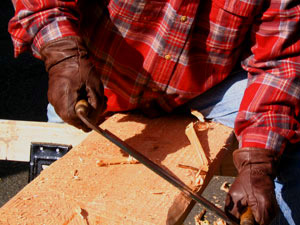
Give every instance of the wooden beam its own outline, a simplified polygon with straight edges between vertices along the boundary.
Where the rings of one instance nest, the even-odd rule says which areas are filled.
[[[0,120],[0,160],[5,160],[20,161],[29,162],[30,158],[30,148],[31,142],[41,142],[52,143],[65,144],[74,146],[82,142],[82,140],[86,138],[88,134],[67,124],[64,124],[41,122],[17,121],[13,120]]]
[[[157,225],[177,225],[181,224],[190,211],[194,203],[174,187],[147,168],[141,164],[117,163],[126,161],[128,157],[120,149],[97,133],[93,132],[82,142],[76,146],[63,157],[52,164],[0,209],[0,223],[13,225],[18,224],[92,224],[110,225],[114,224]],[[212,176],[216,162],[222,160],[224,145],[231,133],[231,129],[218,124],[210,124],[211,129],[207,129],[202,135],[204,145],[208,149],[209,165],[201,165],[198,154],[185,135],[185,129],[194,119],[177,115],[152,119],[148,119],[138,115],[115,114],[102,124],[100,128],[107,129],[153,161],[175,175],[194,190],[202,193]],[[209,168],[206,174],[198,174],[193,168],[200,168],[204,166]],[[197,175],[203,176],[203,182],[199,182]]]

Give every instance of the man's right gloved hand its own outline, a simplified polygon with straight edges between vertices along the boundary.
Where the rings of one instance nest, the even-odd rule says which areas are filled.
[[[104,89],[100,77],[89,60],[87,51],[83,44],[82,40],[79,37],[71,36],[53,40],[45,44],[40,51],[43,60],[44,60],[46,69],[49,75],[48,98],[49,102],[53,105],[57,114],[66,122],[85,131],[89,131],[90,129],[86,127],[76,115],[74,108],[77,102],[81,99],[86,99],[91,107],[88,116],[90,121],[94,124],[98,124],[103,119],[102,114],[106,108],[106,103],[107,99],[104,95]]]
[[[266,225],[270,223],[277,213],[278,208],[274,188],[274,180],[276,173],[275,165],[277,158],[276,154],[270,150],[257,148],[242,148],[233,152],[233,157],[234,163],[239,173],[231,187],[227,196],[225,207],[226,213],[231,217],[238,220],[247,207],[250,207],[253,215],[257,223],[261,225]]]

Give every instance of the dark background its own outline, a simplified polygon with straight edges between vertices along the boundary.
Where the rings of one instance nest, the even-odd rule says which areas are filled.
[[[1,0],[0,23],[0,90],[0,100],[1,104],[0,111],[0,119],[26,120],[27,121],[46,121],[47,91],[47,76],[42,61],[36,59],[29,54],[21,54],[18,58],[14,58],[13,45],[9,34],[7,30],[9,20],[14,15],[14,10],[10,0]]]
[[[0,103],[0,119],[11,120],[38,121],[46,121],[47,93],[47,76],[42,61],[36,59],[28,53],[20,55],[17,59],[14,56],[12,41],[8,32],[8,23],[14,12],[13,6],[10,0],[2,0],[0,10]],[[12,197],[22,188],[28,183],[29,164],[25,163],[6,161],[0,161],[0,207]],[[24,148],[30,148],[30,146],[24,146]]]

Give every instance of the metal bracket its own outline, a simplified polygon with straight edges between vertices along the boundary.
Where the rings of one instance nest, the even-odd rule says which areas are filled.
[[[34,178],[38,176],[45,167],[50,165],[51,164],[55,161],[59,159],[69,151],[72,147],[72,145],[66,145],[50,143],[45,143],[31,142],[30,159],[29,181],[30,183]]]

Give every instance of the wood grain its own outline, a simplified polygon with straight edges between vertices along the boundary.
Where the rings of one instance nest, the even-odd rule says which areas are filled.
[[[126,159],[127,157],[120,149],[97,133],[91,132],[87,138],[59,160],[55,162],[0,209],[0,223],[13,225],[18,224],[99,224],[104,225],[125,224],[146,225],[181,224],[193,206],[194,202],[182,195],[180,191],[158,176],[141,164],[125,164],[105,166],[99,166],[99,161],[114,161],[114,159]],[[198,154],[189,141],[185,134],[186,127],[192,122],[194,118],[175,115],[156,119],[148,119],[139,115],[121,114],[116,114],[102,124],[100,128],[107,129],[152,160],[176,176],[192,188],[196,188],[201,193],[213,175],[209,171],[202,186],[194,187],[195,171],[181,167],[177,164],[185,165],[199,169],[201,166]],[[223,147],[231,133],[231,129],[221,125],[212,123],[208,129],[200,136],[212,166],[218,160],[222,160],[220,155],[225,155]],[[212,167],[208,165],[209,169],[213,171]]]
[[[82,131],[71,126],[66,124],[39,122],[20,121],[12,120],[0,120],[0,160],[7,160],[29,162],[30,160],[30,148],[31,142],[39,142],[54,143],[70,145],[74,146],[80,143],[84,139],[86,138],[88,134],[83,132]]]

